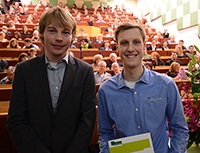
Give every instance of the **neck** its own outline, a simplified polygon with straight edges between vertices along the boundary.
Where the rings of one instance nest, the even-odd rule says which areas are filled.
[[[56,56],[49,54],[46,50],[46,53],[45,53],[49,62],[57,63],[67,55],[67,51],[65,54]]]
[[[141,66],[138,66],[134,68],[132,68],[124,66],[123,77],[124,79],[130,82],[136,82],[140,79],[143,74],[144,69],[141,63]]]
[[[100,76],[101,75],[104,74],[104,71],[99,71]]]

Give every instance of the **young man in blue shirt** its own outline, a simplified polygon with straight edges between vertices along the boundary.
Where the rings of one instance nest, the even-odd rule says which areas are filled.
[[[145,46],[144,44],[145,40],[145,31],[139,24],[126,22],[117,27],[115,33],[115,37],[118,51],[123,63],[124,68],[120,74],[116,75],[102,84],[100,87],[98,94],[98,107],[99,129],[99,144],[101,152],[105,153],[109,152],[108,141],[114,139],[116,134],[116,138],[126,137],[140,134],[150,132],[155,153],[166,153],[173,152],[182,153],[186,152],[186,146],[188,139],[188,129],[184,114],[182,103],[178,89],[173,79],[158,73],[146,69],[142,64],[143,51]],[[172,132],[173,136],[171,138],[170,145],[171,147],[168,146],[169,138],[169,131],[167,121],[167,117],[169,121],[169,127],[172,128]],[[114,124],[117,130],[115,135]]]

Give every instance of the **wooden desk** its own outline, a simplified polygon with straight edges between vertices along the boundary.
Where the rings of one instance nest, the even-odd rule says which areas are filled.
[[[84,29],[84,33],[87,34],[89,34],[89,36],[98,36],[96,35],[100,34],[100,28],[92,26],[77,26],[77,30],[79,34],[79,31],[81,28]]]
[[[5,84],[0,84],[0,93],[1,97],[0,95],[0,101],[6,101],[10,100],[12,88],[12,84],[7,84],[3,85]]]

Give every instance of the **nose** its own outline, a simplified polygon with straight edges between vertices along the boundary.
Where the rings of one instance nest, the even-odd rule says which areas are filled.
[[[134,52],[135,48],[134,44],[130,43],[129,42],[128,51],[130,52]]]
[[[56,41],[63,41],[63,38],[62,33],[58,32],[55,36]]]

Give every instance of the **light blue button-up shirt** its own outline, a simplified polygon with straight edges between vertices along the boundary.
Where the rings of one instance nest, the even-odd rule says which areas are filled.
[[[177,86],[174,81],[170,78],[161,74],[151,71],[147,69],[143,66],[144,68],[144,72],[140,80],[136,82],[135,89],[131,89],[126,85],[122,76],[123,71],[119,74],[115,76],[103,83],[100,87],[98,94],[98,98],[99,136],[99,144],[101,152],[105,153],[109,152],[108,144],[108,140],[114,139],[115,135],[113,126],[116,125],[116,138],[126,137],[144,133],[150,132],[152,140],[155,153],[182,153],[186,152],[186,146],[188,139],[188,129],[186,121],[184,115],[183,107],[179,92]],[[168,129],[167,116],[170,122],[169,127],[173,129],[172,131],[173,135],[170,142],[171,147],[170,149],[168,145],[169,137],[169,131]]]

